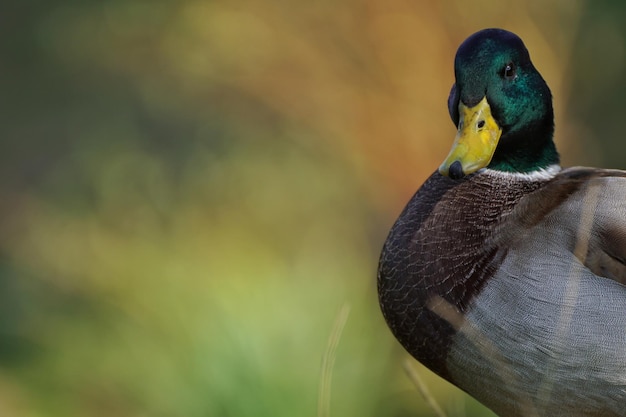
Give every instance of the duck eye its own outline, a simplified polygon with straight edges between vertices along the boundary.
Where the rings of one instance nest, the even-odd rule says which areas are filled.
[[[511,62],[506,65],[503,70],[502,75],[505,79],[511,80],[515,78],[516,76],[516,69],[515,64]]]

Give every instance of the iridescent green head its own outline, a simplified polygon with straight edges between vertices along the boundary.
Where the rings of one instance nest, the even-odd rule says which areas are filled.
[[[457,52],[455,60],[455,73],[456,81],[452,88],[448,101],[449,112],[458,130],[453,148],[439,170],[441,174],[455,178],[459,178],[485,167],[506,172],[531,172],[559,162],[559,157],[553,142],[554,122],[551,93],[547,85],[532,63],[528,52],[521,39],[513,33],[499,29],[486,29],[474,34],[462,43]]]

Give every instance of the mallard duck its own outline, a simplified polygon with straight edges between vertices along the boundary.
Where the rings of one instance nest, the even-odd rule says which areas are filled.
[[[380,258],[378,276],[379,301],[384,317],[393,334],[409,353],[428,368],[473,396],[500,416],[626,416],[626,188],[626,171],[577,167],[562,170],[553,139],[554,127],[551,91],[531,61],[523,41],[513,33],[499,29],[488,29],[475,33],[461,44],[454,59],[455,81],[448,99],[449,113],[458,130],[450,153],[410,200],[389,233]]]

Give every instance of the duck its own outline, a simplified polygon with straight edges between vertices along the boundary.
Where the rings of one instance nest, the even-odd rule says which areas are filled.
[[[605,417],[626,416],[626,171],[583,167],[562,168],[554,140],[554,115],[551,90],[532,62],[525,44],[515,33],[491,27],[472,34],[459,46],[454,61],[455,80],[448,98],[448,111],[457,131],[450,153],[414,194],[390,230],[379,259],[377,282],[379,304],[389,329],[407,352],[433,372],[460,388],[500,416],[513,417],[544,416]]]

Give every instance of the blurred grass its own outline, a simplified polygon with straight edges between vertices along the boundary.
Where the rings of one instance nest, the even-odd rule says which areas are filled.
[[[0,67],[2,149],[0,167],[0,414],[15,416],[287,416],[316,414],[323,356],[340,306],[349,304],[352,310],[337,346],[329,404],[330,416],[435,416],[401,369],[404,353],[388,332],[378,309],[374,285],[378,253],[388,230],[404,203],[447,152],[454,130],[444,105],[453,79],[452,63],[455,49],[467,35],[483,27],[500,26],[521,34],[555,95],[559,144],[567,161],[592,161],[603,151],[582,149],[588,119],[570,120],[566,104],[578,97],[571,61],[580,54],[576,40],[579,19],[587,19],[584,3],[533,1],[513,6],[481,0],[469,14],[465,2],[348,1],[293,4],[279,1],[126,1],[78,2],[66,0],[29,7],[16,3],[0,16],[0,44],[6,58]],[[487,416],[491,413],[420,366],[420,376],[449,416]]]

